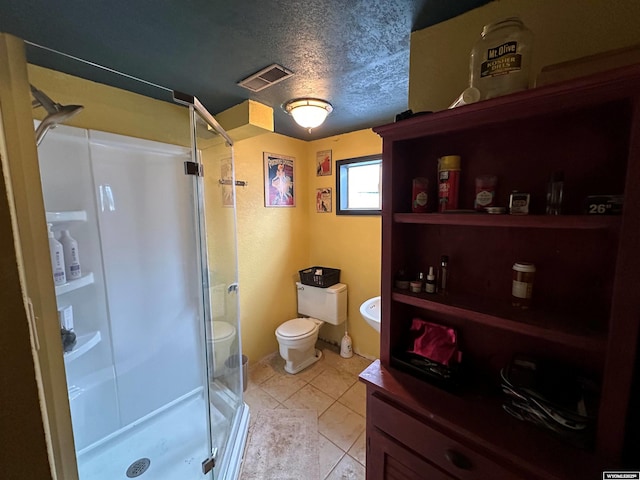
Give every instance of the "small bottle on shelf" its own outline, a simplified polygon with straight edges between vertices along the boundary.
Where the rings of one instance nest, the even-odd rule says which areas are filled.
[[[442,255],[441,260],[440,267],[438,275],[438,283],[437,288],[439,293],[443,294],[447,294],[449,275],[449,259],[447,255]]]
[[[430,266],[429,269],[426,279],[425,289],[426,293],[432,293],[430,294],[436,293],[436,284],[434,271],[433,266]]]
[[[65,272],[68,280],[75,280],[81,278],[81,269],[78,250],[78,243],[74,238],[70,236],[69,231],[65,229],[61,231],[60,242],[63,246],[65,263]]]
[[[534,264],[525,262],[515,262],[512,268],[513,272],[512,279],[512,306],[524,309],[529,309],[531,305],[533,284],[536,268]]]
[[[564,173],[561,171],[557,171],[552,174],[548,185],[547,192],[546,213],[550,215],[561,215],[561,208],[563,197],[563,193]]]
[[[66,279],[63,247],[61,243],[56,240],[52,229],[53,225],[48,222],[48,234],[50,255],[52,266],[54,284],[57,286],[65,284],[67,280]]]
[[[410,286],[411,292],[415,293],[419,293],[423,291],[424,281],[424,275],[421,271],[418,276],[418,279],[410,282]]]

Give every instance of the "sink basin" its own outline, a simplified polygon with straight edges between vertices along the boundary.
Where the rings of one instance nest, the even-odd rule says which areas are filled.
[[[360,312],[362,316],[373,329],[380,333],[380,295],[369,299],[362,303],[360,307]]]

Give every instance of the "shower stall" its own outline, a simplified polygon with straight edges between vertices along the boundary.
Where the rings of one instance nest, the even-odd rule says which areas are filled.
[[[104,122],[87,120],[82,128],[62,125],[70,116],[97,115],[107,111],[91,89],[105,90],[115,98],[122,94],[125,113],[117,122],[158,113],[141,111],[139,106],[159,102],[110,87],[89,85],[88,81],[30,65],[29,80],[33,108],[45,107],[46,117],[34,122],[45,219],[57,239],[64,230],[77,241],[81,275],[54,287],[61,333],[56,339],[49,335],[45,342],[60,342],[55,350],[63,357],[65,385],[53,385],[54,390],[65,388],[70,412],[78,477],[82,480],[107,480],[134,478],[159,480],[238,479],[248,427],[249,411],[243,400],[243,377],[238,302],[233,143],[219,124],[194,97],[171,91],[173,103],[158,107],[171,113],[159,130],[148,135],[135,121],[132,133],[100,130]],[[67,107],[50,99],[67,86],[79,95]],[[86,88],[74,89],[72,83],[88,84]]]

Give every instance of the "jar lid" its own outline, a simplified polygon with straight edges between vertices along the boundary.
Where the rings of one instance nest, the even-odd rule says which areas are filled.
[[[517,263],[514,263],[513,268],[513,270],[521,272],[535,272],[536,270],[535,265],[531,263],[521,262]]]
[[[507,18],[488,24],[484,26],[481,34],[484,38],[489,32],[508,26],[516,26],[521,28],[525,27],[522,21],[519,17],[516,16]]]

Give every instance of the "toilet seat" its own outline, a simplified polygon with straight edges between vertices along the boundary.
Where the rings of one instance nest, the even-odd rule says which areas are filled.
[[[212,339],[216,342],[222,341],[226,340],[235,335],[235,328],[231,325],[225,322],[219,321],[213,321],[213,330]]]
[[[317,328],[317,324],[312,319],[306,318],[296,318],[283,323],[276,329],[276,335],[286,338],[287,340],[302,339],[314,334]]]

